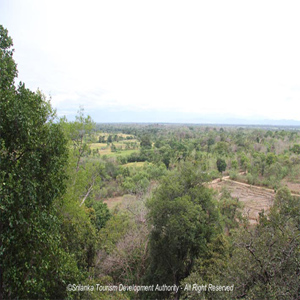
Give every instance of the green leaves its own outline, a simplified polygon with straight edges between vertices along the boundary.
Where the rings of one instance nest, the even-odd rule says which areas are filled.
[[[66,278],[73,278],[78,276],[76,266],[68,254],[61,247],[60,224],[54,203],[58,202],[65,190],[65,177],[64,168],[67,158],[67,148],[65,139],[60,126],[54,122],[55,115],[49,103],[41,92],[32,92],[21,83],[17,88],[12,84],[17,73],[15,64],[12,58],[12,40],[7,35],[7,31],[0,26],[0,134],[0,205],[1,209],[0,218],[0,284],[0,298],[63,298],[66,294],[65,288],[62,284]],[[62,270],[72,270],[68,275]]]
[[[220,172],[224,172],[226,169],[227,165],[224,159],[218,158],[216,163],[217,165],[218,171]]]
[[[13,44],[11,37],[8,36],[8,32],[1,24],[0,26],[0,93],[1,97],[5,98],[5,97],[2,93],[2,91],[6,91],[12,87],[14,83],[14,80],[17,75],[16,63],[14,61],[12,57],[13,55],[13,51],[15,51],[11,48]]]
[[[196,167],[189,163],[181,164],[180,170],[174,171],[164,178],[161,185],[154,194],[153,198],[148,201],[149,213],[148,217],[152,228],[150,235],[150,266],[148,272],[148,283],[177,284],[189,274],[196,258],[206,253],[207,249],[207,243],[214,235],[218,230],[217,224],[218,214],[210,191],[202,185],[204,180],[203,175],[200,170]]]

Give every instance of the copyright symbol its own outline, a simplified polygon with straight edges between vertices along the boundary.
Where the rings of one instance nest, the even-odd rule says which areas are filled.
[[[72,285],[70,284],[69,283],[66,289],[68,291],[72,291]]]

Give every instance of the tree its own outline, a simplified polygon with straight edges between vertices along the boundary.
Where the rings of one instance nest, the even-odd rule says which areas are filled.
[[[86,136],[90,134],[95,125],[92,119],[89,115],[87,116],[84,115],[84,108],[80,107],[75,118],[75,122],[68,122],[66,117],[60,118],[60,122],[63,128],[67,138],[70,142],[73,153],[77,160],[76,165],[76,174],[79,170],[79,166],[82,158],[88,151],[89,147],[86,141]]]
[[[108,209],[107,204],[100,201],[95,201],[87,205],[93,209],[94,213],[95,216],[93,221],[95,225],[95,227],[99,230],[104,227],[106,223],[109,219],[111,216],[111,215]]]
[[[76,259],[77,265],[81,272],[87,272],[94,264],[95,253],[97,241],[97,230],[104,225],[109,216],[106,205],[97,205],[94,201],[96,193],[100,190],[101,176],[105,172],[104,165],[94,161],[83,160],[82,158],[87,152],[88,146],[86,141],[93,128],[94,124],[90,116],[85,116],[83,108],[80,108],[74,122],[68,122],[64,117],[60,123],[63,127],[65,136],[68,141],[69,155],[68,163],[65,169],[66,174],[68,174],[67,187],[63,197],[63,204],[59,212],[62,222],[61,226],[63,239],[63,247],[69,251]]]
[[[104,275],[112,277],[115,284],[121,283],[128,285],[136,284],[141,286],[141,281],[147,265],[148,249],[148,228],[145,217],[146,213],[145,203],[143,198],[137,201],[135,197],[131,196],[125,196],[122,202],[117,209],[114,209],[112,216],[104,228],[101,229],[99,233],[101,240],[100,249],[95,270],[99,269],[100,279]]]
[[[14,49],[12,49],[13,43],[12,38],[8,36],[8,31],[1,24],[0,26],[0,81],[0,91],[2,95],[0,96],[3,96],[4,91],[6,94],[9,90],[12,91],[14,90],[14,81],[17,76],[17,69],[16,64],[13,59],[13,55]]]
[[[227,165],[224,159],[218,158],[216,163],[217,165],[218,171],[220,172],[224,172],[226,169]]]
[[[180,164],[180,170],[173,171],[162,180],[162,184],[155,192],[153,198],[148,202],[149,212],[149,221],[152,226],[150,237],[150,265],[148,271],[147,283],[152,284],[156,284],[179,285],[180,281],[189,275],[191,271],[195,261],[200,255],[205,256],[207,249],[207,244],[218,230],[218,213],[215,205],[212,199],[211,191],[202,184],[207,180],[202,172],[190,163]],[[157,297],[167,298],[168,293],[159,293]],[[178,293],[175,297],[179,297]]]
[[[228,262],[228,269],[224,271],[221,277],[221,281],[228,284],[235,284],[234,292],[229,299],[299,299],[300,291],[299,287],[300,285],[299,270],[300,266],[300,254],[299,215],[300,211],[299,198],[292,197],[290,192],[286,187],[279,190],[275,198],[274,205],[271,209],[268,217],[263,213],[260,214],[259,223],[255,227],[241,226],[233,236],[233,249],[230,260]]]
[[[68,167],[66,171],[69,176],[71,182],[68,182],[67,194],[72,194],[73,198],[78,197],[77,201],[80,200],[80,207],[89,196],[101,178],[98,176],[101,168],[100,165],[92,162],[82,162],[82,158],[86,155],[90,149],[86,139],[91,133],[95,125],[92,119],[89,115],[85,116],[83,107],[80,107],[74,122],[68,122],[66,117],[60,119],[60,123],[63,129],[66,138],[69,144],[69,158]]]
[[[291,149],[291,151],[295,153],[296,154],[300,154],[300,145],[298,144],[294,144],[294,145]]]
[[[268,166],[269,164],[269,166],[274,163],[275,163],[277,159],[276,155],[272,152],[268,153],[266,157],[266,162]]]
[[[117,148],[112,142],[111,147],[111,152],[117,152]]]
[[[209,245],[210,253],[207,259],[198,260],[192,273],[183,283],[198,282],[202,284],[208,284],[212,282],[216,285],[230,286],[234,285],[233,291],[229,293],[216,293],[206,291],[203,298],[208,299],[299,299],[300,293],[300,281],[299,277],[300,257],[299,212],[300,214],[299,198],[293,197],[287,188],[281,188],[276,195],[273,207],[271,207],[270,212],[268,216],[261,212],[258,225],[250,226],[246,223],[240,223],[236,230],[232,231],[232,236],[229,236],[225,239],[221,236]],[[199,294],[191,293],[187,292],[188,299],[199,299]]]
[[[219,155],[227,155],[229,152],[229,146],[227,142],[219,141],[221,142],[218,142],[215,146],[214,151]]]
[[[140,145],[142,149],[151,149],[152,147],[152,143],[149,135],[143,135],[141,138],[141,140]]]
[[[241,210],[242,206],[242,202],[239,202],[238,198],[233,198],[228,190],[224,187],[221,191],[220,196],[218,203],[219,211],[220,209],[221,218],[225,231],[225,232],[229,233],[231,229],[237,228],[241,222],[242,218]]]
[[[240,158],[240,164],[243,169],[243,170],[247,171],[245,170],[249,169],[250,161],[248,157],[246,156],[244,152],[242,152]]]
[[[211,137],[207,140],[208,151],[208,153],[212,145],[214,145],[215,141],[215,139]]]
[[[99,136],[99,143],[106,143],[106,139],[104,135],[103,136]]]
[[[110,144],[108,143],[112,143],[113,139],[112,140],[112,135],[109,135],[107,139],[107,143]]]
[[[196,283],[200,285],[207,286],[210,284],[223,286],[224,282],[222,279],[222,275],[226,270],[228,266],[229,257],[230,251],[230,244],[227,237],[223,234],[219,234],[210,241],[207,246],[207,253],[205,257],[201,257],[196,260],[194,267],[190,275],[184,279],[181,283],[182,287]],[[199,300],[198,299],[231,299],[226,297],[226,293],[221,293],[211,292],[207,289],[200,294],[192,290],[193,291],[183,290],[183,299]],[[228,296],[232,296],[230,292]]]
[[[0,25],[0,73],[0,200],[0,299],[31,298],[66,298],[65,281],[74,280],[77,275],[77,269],[76,265],[68,253],[61,248],[60,229],[60,223],[56,211],[60,204],[60,199],[65,190],[65,179],[64,168],[67,158],[67,152],[66,141],[62,132],[60,125],[55,122],[55,115],[49,103],[41,92],[32,92],[21,82],[17,88],[13,84],[17,73],[15,63],[12,57],[12,41],[5,29]]]

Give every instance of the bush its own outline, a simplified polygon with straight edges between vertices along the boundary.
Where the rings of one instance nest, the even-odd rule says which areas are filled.
[[[252,184],[250,185],[254,184],[254,180],[252,174],[248,173],[246,177],[247,179],[248,184]]]
[[[229,172],[230,179],[235,180],[237,180],[237,174],[238,176],[237,171],[233,170],[232,170]]]

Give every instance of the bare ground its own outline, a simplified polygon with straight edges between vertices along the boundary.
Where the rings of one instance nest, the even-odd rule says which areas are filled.
[[[271,189],[258,186],[254,186],[229,179],[229,176],[226,176],[221,179],[214,180],[208,184],[209,187],[221,192],[222,187],[227,187],[230,192],[232,197],[238,198],[243,205],[243,215],[248,217],[251,224],[256,224],[260,213],[263,209],[267,213],[269,212],[270,208],[273,204],[275,197],[275,192]],[[109,209],[113,208],[124,200],[123,196],[118,197],[108,198],[102,202],[107,203]],[[299,196],[299,194],[292,193],[293,196]]]
[[[110,209],[114,208],[117,204],[121,203],[123,199],[123,196],[119,196],[119,197],[108,198],[102,201],[107,204],[108,208]]]
[[[282,183],[290,189],[292,193],[300,194],[300,184],[298,183],[291,182],[287,181],[282,181]]]
[[[268,213],[270,208],[273,203],[275,197],[275,193],[273,190],[260,187],[252,186],[248,184],[238,182],[230,180],[228,177],[223,177],[223,180],[214,180],[208,185],[212,188],[216,190],[221,191],[222,187],[227,187],[230,192],[232,197],[238,198],[243,205],[243,215],[247,216],[251,224],[257,223],[259,213],[263,210]]]

